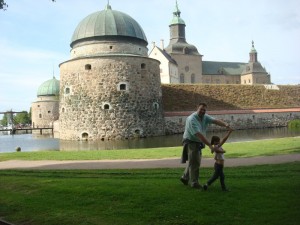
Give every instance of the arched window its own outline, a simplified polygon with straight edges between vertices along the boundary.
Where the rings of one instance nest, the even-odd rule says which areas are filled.
[[[110,105],[108,104],[104,104],[104,108],[105,110],[109,110],[110,109]]]
[[[82,138],[87,139],[89,135],[87,135],[89,134],[85,132],[83,133],[82,134]]]
[[[180,83],[184,83],[184,74],[180,74]]]

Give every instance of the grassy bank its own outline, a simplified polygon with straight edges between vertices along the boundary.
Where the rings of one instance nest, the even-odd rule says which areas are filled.
[[[294,225],[299,224],[300,218],[298,207],[300,200],[300,164],[295,162],[290,164],[257,166],[253,167],[225,168],[226,182],[231,191],[226,193],[221,191],[219,182],[215,182],[206,192],[192,189],[181,184],[178,179],[183,169],[122,170],[46,171],[0,171],[0,217],[15,224],[46,225],[68,224],[87,225],[107,225],[111,224],[118,225],[183,225],[210,225],[214,224],[231,225],[263,225],[268,224],[277,225]],[[204,183],[212,174],[212,169],[201,169],[201,182]]]
[[[11,160],[19,159],[20,160],[103,160],[126,159],[151,159],[174,158],[178,158],[181,156],[182,148],[181,146],[177,147],[144,149],[113,150],[83,151],[50,151],[28,152],[0,153],[0,161]],[[227,149],[226,158],[241,157],[249,157],[284,154],[300,153],[300,137],[291,137],[287,138],[281,138],[269,140],[262,140],[250,142],[227,143],[223,146],[226,151]],[[212,157],[207,147],[203,151],[203,157]]]

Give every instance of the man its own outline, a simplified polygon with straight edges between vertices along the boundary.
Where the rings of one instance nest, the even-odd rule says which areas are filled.
[[[184,145],[187,150],[188,159],[188,163],[180,180],[184,185],[188,185],[189,181],[192,188],[200,189],[202,187],[199,183],[199,169],[201,161],[202,153],[202,149],[207,145],[213,152],[213,147],[207,139],[206,136],[206,129],[209,124],[215,124],[224,127],[229,128],[228,124],[220,120],[218,120],[206,114],[207,105],[204,103],[199,103],[197,111],[190,115],[186,120],[185,129],[183,137],[183,141]]]

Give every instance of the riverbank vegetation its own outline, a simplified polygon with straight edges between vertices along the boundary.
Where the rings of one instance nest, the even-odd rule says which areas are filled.
[[[15,224],[48,225],[66,224],[89,225],[111,224],[118,225],[194,225],[198,224],[205,225],[217,224],[230,225],[263,225],[267,224],[278,225],[284,224],[289,225],[299,224],[300,216],[298,208],[300,192],[300,178],[299,163],[291,163],[287,164],[254,166],[245,167],[225,168],[226,182],[231,192],[222,192],[219,182],[215,182],[207,191],[199,191],[184,185],[178,181],[183,169],[150,169],[128,170],[61,170],[57,171],[21,170],[0,170],[0,218]],[[214,168],[201,168],[201,183],[205,182],[212,174]]]
[[[290,128],[300,128],[300,119],[294,119],[296,120],[289,121],[288,126]]]
[[[106,160],[129,159],[152,159],[175,158],[181,158],[182,146],[176,147],[153,148],[145,149],[112,150],[76,151],[48,151],[26,152],[0,153],[0,161],[11,160]],[[296,153],[300,153],[300,137],[289,137],[285,138],[281,138],[266,140],[261,140],[249,142],[242,142],[226,143],[223,148],[227,151],[226,156],[227,158],[246,157],[250,157],[274,155]],[[207,147],[203,151],[203,157],[213,157]]]

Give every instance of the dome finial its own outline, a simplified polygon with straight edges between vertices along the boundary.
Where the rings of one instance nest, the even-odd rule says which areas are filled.
[[[108,1],[108,2],[105,8],[105,10],[111,9],[109,10],[113,9],[111,8],[109,0]]]
[[[178,5],[178,1],[176,0],[176,5],[174,13],[173,11],[174,16],[180,17],[181,12],[180,11]]]

